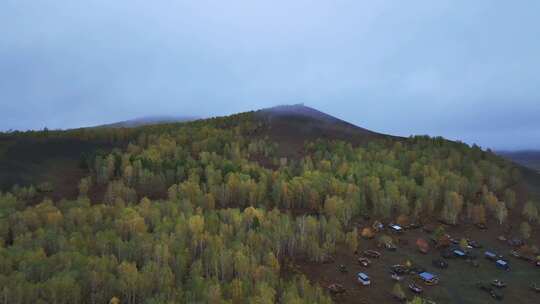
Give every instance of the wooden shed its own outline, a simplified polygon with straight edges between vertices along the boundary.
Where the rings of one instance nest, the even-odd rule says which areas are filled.
[[[418,249],[421,253],[426,254],[429,252],[430,247],[427,241],[421,238],[418,238],[416,242]]]

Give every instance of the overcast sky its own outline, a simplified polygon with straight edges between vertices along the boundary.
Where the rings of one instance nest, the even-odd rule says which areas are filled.
[[[393,1],[289,0],[285,1],[181,0],[90,0],[84,1],[0,0],[0,130],[16,129],[65,128],[94,125],[150,115],[205,116],[222,115],[281,104],[303,103],[363,127],[380,132],[398,135],[422,134],[439,135],[497,149],[540,148],[540,1],[453,0]]]

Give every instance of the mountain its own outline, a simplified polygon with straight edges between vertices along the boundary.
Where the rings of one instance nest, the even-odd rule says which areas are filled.
[[[96,126],[98,128],[131,128],[149,125],[168,123],[184,122],[191,121],[199,119],[200,118],[188,116],[145,116],[147,117],[142,117],[129,120]]]
[[[519,150],[517,151],[496,151],[497,154],[506,158],[525,167],[527,167],[540,173],[540,150]]]

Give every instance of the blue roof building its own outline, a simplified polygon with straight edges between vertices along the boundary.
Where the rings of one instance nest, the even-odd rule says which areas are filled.
[[[423,272],[419,274],[420,277],[425,280],[432,280],[435,276],[436,275],[427,272]]]
[[[423,273],[419,273],[419,277],[427,284],[429,285],[433,284],[437,284],[439,279],[437,275],[427,272],[421,272]]]

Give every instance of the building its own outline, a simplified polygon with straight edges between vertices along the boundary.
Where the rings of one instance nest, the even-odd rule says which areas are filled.
[[[439,279],[437,275],[427,272],[423,272],[418,275],[422,280],[423,280],[425,284],[430,285],[434,285],[438,283],[439,281]]]

